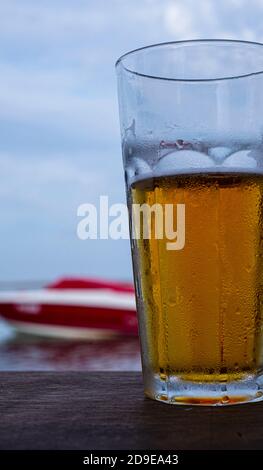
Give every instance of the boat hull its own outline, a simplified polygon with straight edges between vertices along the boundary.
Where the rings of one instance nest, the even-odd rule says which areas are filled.
[[[38,291],[0,293],[0,315],[11,325],[19,331],[37,335],[70,338],[104,338],[119,335],[137,335],[138,331],[134,295],[130,293],[122,293],[103,291],[78,291],[74,290],[52,291],[47,289]]]

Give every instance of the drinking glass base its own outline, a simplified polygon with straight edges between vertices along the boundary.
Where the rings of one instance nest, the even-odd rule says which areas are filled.
[[[180,405],[219,406],[225,406],[255,402],[263,400],[263,375],[257,376],[250,375],[241,380],[218,382],[200,382],[185,380],[174,376],[170,376],[165,381],[161,379],[159,375],[155,374],[150,380],[145,379],[145,393],[147,397],[167,404]]]

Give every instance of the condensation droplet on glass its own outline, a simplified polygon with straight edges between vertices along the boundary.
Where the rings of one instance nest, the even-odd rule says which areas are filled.
[[[230,400],[228,396],[226,395],[222,397],[221,400],[222,403],[225,404],[229,403]]]

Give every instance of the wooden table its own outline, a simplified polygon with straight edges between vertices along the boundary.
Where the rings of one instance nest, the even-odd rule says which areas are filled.
[[[121,373],[65,372],[0,372],[0,449],[64,449],[97,450],[101,449],[150,450],[217,449],[263,449],[263,402],[222,408],[213,408],[182,406],[170,406],[144,398],[143,393],[141,374],[132,372]]]

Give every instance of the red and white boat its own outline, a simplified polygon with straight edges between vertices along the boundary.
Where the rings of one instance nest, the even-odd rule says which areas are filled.
[[[25,290],[0,292],[0,315],[11,325],[21,332],[46,336],[69,338],[102,338],[117,335],[137,335],[137,322],[134,290],[133,285],[88,279],[76,279],[65,278],[38,290]]]

